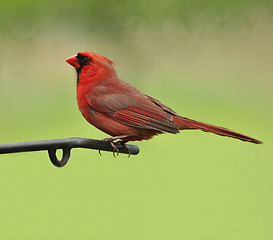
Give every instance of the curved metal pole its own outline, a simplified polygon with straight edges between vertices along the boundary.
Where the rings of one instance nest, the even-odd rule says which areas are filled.
[[[110,143],[108,142],[98,140],[83,138],[65,138],[61,139],[56,139],[35,141],[14,143],[0,144],[0,154],[14,153],[19,152],[40,151],[47,150],[51,161],[54,166],[58,167],[62,167],[66,165],[70,157],[70,153],[72,148],[81,148],[94,149],[102,151],[109,151],[114,152],[114,150]],[[126,143],[126,147],[130,150],[130,154],[135,155],[139,153],[139,148],[135,145],[127,145]],[[115,143],[115,144],[120,153],[128,154],[128,150],[122,146],[119,142]],[[61,160],[58,160],[56,153],[57,149],[63,149],[63,155]]]
[[[66,165],[70,157],[71,148],[63,148],[62,151],[63,149],[63,154],[61,160],[58,160],[57,155],[56,157],[56,153],[57,149],[49,149],[48,152],[50,160],[54,166],[58,167],[62,167]]]

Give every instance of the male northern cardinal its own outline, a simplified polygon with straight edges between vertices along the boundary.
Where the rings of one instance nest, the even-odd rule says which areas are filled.
[[[77,75],[77,100],[79,108],[82,114],[87,121],[102,131],[112,136],[103,140],[109,141],[115,150],[118,151],[112,141],[119,140],[126,147],[125,143],[129,141],[146,140],[151,138],[155,135],[167,132],[175,134],[184,129],[200,129],[200,130],[234,138],[258,144],[263,143],[255,139],[227,129],[196,121],[180,116],[171,109],[154,98],[144,94],[134,87],[120,79],[117,75],[112,61],[105,57],[93,52],[81,52],[76,55],[69,58],[65,61],[76,69]]]

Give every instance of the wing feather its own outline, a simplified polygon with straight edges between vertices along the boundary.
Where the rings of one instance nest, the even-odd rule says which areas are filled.
[[[105,114],[112,119],[127,125],[136,127],[140,128],[151,129],[163,132],[176,133],[180,132],[178,126],[173,123],[173,119],[172,114],[168,113],[172,110],[167,111],[162,106],[157,103],[155,99],[149,98],[145,95],[139,92],[127,93],[95,93],[94,91],[92,95],[87,95],[87,100],[90,106],[97,111]]]

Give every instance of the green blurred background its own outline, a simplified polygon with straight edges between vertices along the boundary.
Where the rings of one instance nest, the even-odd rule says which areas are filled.
[[[272,128],[273,116],[273,2],[263,0],[211,1],[207,0],[131,1],[84,0],[72,1],[2,0],[0,4],[1,53],[0,57],[1,143],[69,137],[83,137],[101,139],[107,136],[88,124],[78,111],[75,97],[76,73],[64,60],[79,51],[88,50],[102,54],[114,61],[120,77],[168,105],[183,116],[233,129],[264,141],[264,145],[256,145],[197,131],[184,131],[178,135],[166,134],[149,141],[135,142],[142,149],[139,155],[128,158],[125,154],[113,159],[112,154],[104,152],[101,158],[97,151],[79,149],[73,150],[70,162],[65,168],[57,169],[51,165],[46,152],[0,155],[0,239],[80,239],[119,240],[123,239],[148,240],[155,239],[220,240],[273,240],[273,132]]]

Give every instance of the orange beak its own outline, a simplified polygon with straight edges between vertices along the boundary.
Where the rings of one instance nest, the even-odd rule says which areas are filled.
[[[73,66],[73,67],[77,69],[81,67],[80,66],[76,55],[74,56],[73,56],[67,59],[66,62]]]

